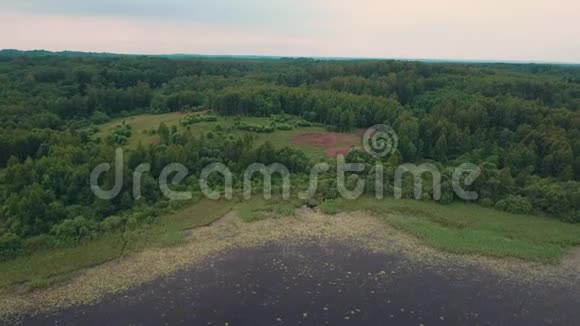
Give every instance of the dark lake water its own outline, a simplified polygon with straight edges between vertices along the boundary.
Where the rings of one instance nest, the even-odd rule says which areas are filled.
[[[167,276],[124,293],[111,295],[97,305],[73,307],[53,314],[24,318],[24,325],[414,325],[580,325],[580,294],[577,286],[557,286],[540,283],[525,285],[473,267],[449,265],[436,267],[412,263],[403,256],[371,253],[363,249],[352,249],[349,245],[337,243],[329,248],[310,245],[288,248],[277,243],[257,248],[235,250],[209,259],[202,265]]]

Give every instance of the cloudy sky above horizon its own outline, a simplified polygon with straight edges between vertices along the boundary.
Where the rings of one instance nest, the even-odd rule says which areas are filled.
[[[573,62],[580,63],[580,1],[576,0],[442,0],[438,1],[414,0],[401,1],[385,0],[211,0],[207,1],[183,0],[108,0],[92,1],[70,0],[0,0],[0,48],[63,50],[150,54],[184,53],[295,56],[354,57],[495,60]]]

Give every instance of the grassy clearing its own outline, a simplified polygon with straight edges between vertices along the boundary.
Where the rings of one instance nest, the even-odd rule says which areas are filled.
[[[113,132],[114,128],[124,121],[132,127],[132,135],[129,139],[128,146],[132,147],[137,146],[140,141],[144,145],[153,143],[158,140],[158,135],[150,135],[145,132],[153,129],[157,130],[159,126],[163,121],[168,127],[175,126],[182,129],[179,122],[183,115],[177,112],[171,112],[173,113],[159,114],[147,114],[132,116],[124,118],[116,119],[102,125],[98,126],[99,132],[95,135],[103,139],[108,135]]]
[[[13,260],[0,263],[0,288],[4,288],[15,284],[26,283],[28,287],[40,287],[44,284],[50,284],[60,277],[83,268],[97,265],[118,258],[122,255],[152,247],[164,247],[177,245],[184,239],[183,230],[194,227],[208,224],[225,214],[235,203],[207,200],[202,200],[185,208],[161,218],[153,224],[123,233],[108,234],[78,247],[53,249],[37,253],[33,255],[20,257]]]
[[[366,197],[354,201],[341,199],[336,201],[338,209],[344,211],[367,210],[385,218],[387,222],[400,230],[415,236],[431,247],[458,254],[472,254],[499,257],[511,257],[552,264],[560,261],[566,249],[580,244],[580,226],[567,224],[556,220],[538,216],[516,215],[485,208],[471,204],[456,203],[445,206],[434,203],[411,200],[396,200],[391,198],[379,200]]]
[[[96,136],[103,139],[108,135],[113,132],[114,128],[124,121],[132,127],[132,135],[128,141],[127,147],[136,147],[140,142],[144,145],[156,143],[159,139],[158,135],[153,135],[146,133],[152,129],[157,130],[160,123],[164,123],[170,128],[175,125],[179,131],[183,131],[187,128],[180,124],[180,122],[184,115],[178,112],[161,114],[145,114],[125,118],[117,119],[99,126],[99,130]],[[310,145],[294,145],[291,141],[292,136],[300,133],[309,132],[325,132],[326,130],[321,127],[303,127],[290,130],[277,130],[272,133],[255,133],[247,131],[237,130],[228,131],[226,135],[240,136],[246,134],[253,134],[256,138],[256,144],[261,144],[267,141],[271,142],[275,147],[294,146],[304,151],[310,158],[317,159],[324,158],[324,151],[328,149],[322,146]],[[202,122],[191,125],[191,131],[195,134],[201,134],[209,132],[217,133],[216,128],[219,124],[224,130],[234,126],[234,117],[225,116],[218,116],[217,122]],[[241,119],[242,123],[264,125],[270,123],[270,118],[252,117],[245,117]]]

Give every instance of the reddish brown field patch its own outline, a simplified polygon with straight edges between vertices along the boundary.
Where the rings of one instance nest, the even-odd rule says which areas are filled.
[[[356,135],[351,134],[330,132],[326,133],[322,132],[308,132],[294,135],[291,139],[292,143],[299,145],[315,145],[327,147],[333,147],[338,145],[342,145],[346,143],[356,143],[357,139]]]
[[[358,139],[357,135],[353,134],[330,132],[308,132],[294,135],[291,139],[291,143],[298,145],[309,145],[322,147],[325,151],[325,155],[329,157],[334,157],[340,154],[345,154],[358,143]]]

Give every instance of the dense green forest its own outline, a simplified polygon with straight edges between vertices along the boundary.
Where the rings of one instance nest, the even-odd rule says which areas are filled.
[[[190,176],[184,187],[198,190],[195,181],[203,167],[212,162],[224,163],[236,174],[235,181],[238,185],[243,168],[253,162],[285,164],[306,185],[308,167],[312,164],[302,152],[292,148],[276,148],[269,144],[256,145],[251,137],[236,137],[217,131],[199,137],[160,126],[158,132],[163,136],[160,144],[143,144],[127,153],[124,193],[111,201],[100,200],[93,195],[88,183],[90,171],[99,163],[112,161],[118,142],[95,137],[96,126],[116,118],[145,113],[208,110],[227,116],[269,116],[288,114],[333,130],[346,132],[379,124],[391,124],[399,136],[398,154],[384,160],[391,168],[402,162],[435,162],[444,170],[443,204],[456,200],[450,190],[448,168],[467,161],[478,164],[483,172],[476,185],[480,195],[477,203],[516,213],[539,213],[568,222],[580,222],[580,67],[570,66],[437,63],[367,60],[176,58],[76,54],[60,55],[2,52],[0,60],[0,259],[7,259],[42,248],[74,245],[103,233],[155,219],[169,204],[160,193],[155,181],[164,165],[173,162],[184,163],[190,170]],[[152,163],[151,173],[145,176],[143,198],[135,201],[130,194],[132,170],[142,162]],[[363,176],[372,174],[374,158],[363,152],[352,151],[346,160],[368,163]],[[331,177],[323,180],[318,198],[322,200],[336,196]],[[120,137],[131,133],[127,130],[118,130]],[[112,176],[104,182],[112,184]],[[387,169],[387,178],[394,171]]]

